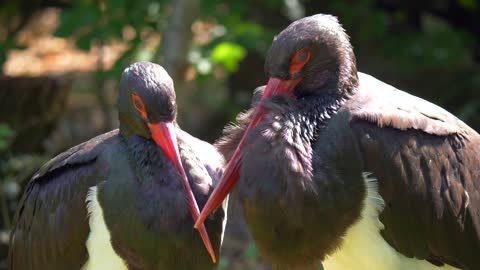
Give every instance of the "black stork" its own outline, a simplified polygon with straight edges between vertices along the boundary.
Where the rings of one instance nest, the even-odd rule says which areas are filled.
[[[412,270],[455,269],[480,270],[480,137],[478,133],[446,111],[426,101],[394,88],[368,75],[357,72],[355,56],[347,35],[335,17],[319,14],[293,22],[275,38],[266,58],[265,70],[269,79],[261,99],[253,110],[239,116],[239,125],[228,127],[218,145],[229,161],[224,174],[197,221],[196,227],[217,207],[236,184],[248,226],[263,258],[272,263],[274,269],[316,269],[322,262],[325,270]]]
[[[212,145],[193,137],[180,129],[176,122],[176,103],[172,79],[160,65],[147,62],[131,64],[123,73],[119,88],[118,103],[120,128],[94,138],[59,155],[47,163],[34,175],[25,192],[18,208],[10,241],[9,270],[85,270],[214,269],[216,257],[219,251],[226,216],[223,208],[208,219],[206,226],[210,234],[210,240],[205,227],[200,227],[200,234],[192,227],[199,214],[198,205],[203,206],[221,175],[224,163],[223,158]]]

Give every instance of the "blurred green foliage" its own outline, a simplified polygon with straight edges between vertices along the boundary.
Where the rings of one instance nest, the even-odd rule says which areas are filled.
[[[232,72],[237,72],[239,63],[246,55],[246,50],[240,45],[229,42],[222,42],[213,49],[211,54],[211,58],[214,63],[218,63],[223,65],[227,71]]]
[[[427,15],[424,19],[424,30],[419,33],[408,33],[392,36],[385,40],[382,47],[382,53],[391,55],[394,62],[400,67],[404,69],[417,68],[415,69],[430,68],[438,66],[456,66],[468,63],[471,59],[471,52],[469,49],[472,43],[472,38],[466,33],[454,29],[443,21]],[[393,51],[397,52],[394,54],[390,53]]]
[[[4,163],[0,163],[0,174],[5,178],[1,179],[5,182],[13,182],[17,184],[26,184],[25,179],[31,176],[46,160],[48,158],[43,155],[33,154],[24,154],[12,157]]]
[[[73,1],[71,6],[63,11],[61,17],[61,23],[55,34],[60,37],[73,37],[76,41],[77,48],[87,51],[91,49],[92,45],[107,45],[117,41],[125,42],[128,48],[123,54],[115,63],[112,69],[105,71],[100,71],[97,77],[102,80],[110,78],[117,78],[122,71],[130,62],[142,57],[142,52],[141,48],[142,42],[142,31],[161,31],[166,20],[165,7],[170,1],[132,0],[80,0]],[[129,28],[133,34],[129,35],[125,33]]]
[[[476,128],[480,128],[480,100],[478,90],[480,86],[480,71],[478,55],[479,37],[468,25],[466,17],[480,12],[480,6],[477,0],[440,0],[418,3],[414,1],[362,0],[319,1],[315,0],[287,1],[283,0],[201,0],[198,19],[211,27],[203,30],[208,33],[208,40],[192,44],[188,59],[190,65],[196,72],[195,76],[196,84],[194,105],[180,108],[187,115],[194,115],[194,122],[201,122],[200,116],[206,108],[219,110],[215,114],[207,115],[201,125],[210,138],[218,137],[219,130],[241,110],[249,105],[252,86],[247,81],[259,86],[266,82],[263,76],[263,60],[275,34],[288,25],[289,21],[287,2],[296,4],[309,15],[316,13],[331,13],[337,15],[351,37],[357,57],[359,69],[370,73],[391,84],[428,99],[446,108]],[[61,11],[60,23],[54,35],[74,40],[79,49],[88,51],[95,47],[121,42],[126,48],[111,69],[105,70],[101,68],[94,74],[96,81],[102,82],[112,78],[116,82],[124,68],[133,61],[148,60],[159,62],[158,57],[161,53],[160,43],[149,43],[151,36],[161,36],[169,26],[168,19],[172,12],[172,0],[59,0]],[[0,72],[9,50],[21,48],[15,38],[33,11],[50,1],[19,0],[2,3],[0,11]],[[5,183],[23,183],[47,158],[36,153],[26,153],[0,161],[0,173]],[[15,129],[0,123],[0,151],[7,150]],[[244,251],[237,256],[243,260],[256,262],[259,253],[253,243],[249,243]],[[232,264],[231,258],[221,257],[219,269],[229,269]],[[451,6],[456,6],[457,17],[447,16],[453,12]],[[89,87],[94,91],[99,87]],[[211,115],[220,115],[217,119]],[[220,68],[223,72],[216,72]]]
[[[256,258],[258,253],[255,243],[251,242],[253,243],[250,243],[244,253],[245,253],[245,257],[250,258]]]
[[[471,34],[451,26],[448,22],[433,16],[425,15],[420,29],[411,29],[411,31],[392,31],[392,26],[406,24],[408,17],[405,9],[401,7],[390,13],[376,7],[379,1],[370,0],[344,1],[325,1],[325,9],[334,11],[354,38],[365,44],[375,44],[376,49],[400,68],[406,70],[424,69],[441,65],[461,65],[471,60],[471,48],[475,41]],[[161,33],[165,30],[167,19],[171,11],[171,1],[167,0],[71,0],[61,14],[61,22],[55,34],[60,37],[74,38],[79,49],[90,50],[92,45],[105,44],[120,40],[127,43],[128,48],[116,62],[112,70],[100,72],[98,79],[116,78],[127,64],[136,60],[154,60],[156,52],[146,53],[145,48],[142,44],[149,32]],[[252,17],[252,7],[261,8],[265,11],[285,13],[285,1],[281,0],[255,1],[221,0],[201,0],[199,19],[209,21],[221,26],[210,42],[196,47],[204,57],[194,59],[194,61],[208,61],[212,64],[220,64],[229,72],[235,72],[248,51],[254,51],[264,55],[274,35],[279,29],[268,27]],[[0,43],[0,63],[4,63],[6,51],[19,47],[13,38],[22,22],[10,23],[18,20],[25,3],[20,1],[7,3],[0,8],[0,21],[6,25],[8,32]],[[468,10],[479,10],[478,2],[474,0],[457,0],[458,5]],[[204,63],[192,62],[195,66],[200,67],[200,74],[209,74],[210,70]],[[314,2],[306,0],[301,2],[306,6]],[[443,0],[437,5],[446,5],[449,1]],[[128,29],[135,34],[128,37]],[[159,47],[152,49],[158,51]]]
[[[0,151],[5,150],[8,148],[9,143],[8,143],[10,138],[13,134],[13,130],[6,124],[2,123],[0,123]]]
[[[0,25],[2,25],[3,30],[0,34],[0,75],[3,71],[3,64],[6,60],[7,54],[9,50],[16,49],[20,49],[24,48],[16,43],[15,39],[15,35],[21,30],[25,23],[19,16],[21,9],[21,4],[16,1],[8,1],[0,5]]]
[[[441,66],[450,67],[469,63],[472,59],[472,49],[475,40],[471,34],[453,27],[446,21],[428,14],[422,15],[420,29],[408,28],[395,30],[395,26],[408,24],[408,15],[405,10],[399,9],[389,15],[383,10],[374,8],[374,1],[368,0],[363,0],[352,3],[346,1],[337,1],[333,2],[333,8],[338,11],[338,15],[352,37],[364,44],[373,45],[376,50],[386,58],[390,59],[398,68],[412,71]]]
[[[171,11],[170,1],[164,0],[157,1],[147,0],[103,0],[99,1],[89,0],[72,1],[71,6],[65,9],[61,15],[61,23],[55,34],[60,37],[67,37],[74,38],[78,48],[87,51],[95,44],[109,44],[115,41],[127,42],[128,48],[116,62],[113,69],[103,72],[100,79],[116,78],[128,63],[137,60],[151,60],[157,53],[145,54],[141,42],[147,37],[141,36],[149,31],[158,32],[163,32],[167,26],[167,18]],[[273,32],[267,30],[259,24],[248,20],[246,16],[249,7],[248,3],[237,1],[228,1],[209,0],[201,2],[201,12],[200,17],[206,20],[212,20],[228,31],[218,34],[211,42],[200,48],[202,55],[209,54],[208,60],[221,65],[229,72],[235,72],[238,67],[238,62],[242,60],[247,53],[244,48],[258,50],[264,53],[273,37]],[[277,8],[282,6],[283,1],[277,0],[270,0],[265,2],[269,8]],[[125,37],[127,28],[134,31],[134,37]],[[160,50],[158,46],[155,50]]]
[[[461,6],[465,7],[466,9],[473,10],[477,9],[479,5],[478,1],[474,0],[458,0]]]

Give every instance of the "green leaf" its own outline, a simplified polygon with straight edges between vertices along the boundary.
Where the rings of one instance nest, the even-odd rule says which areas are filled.
[[[284,2],[283,0],[265,0],[264,3],[267,8],[271,10],[275,10],[283,8]]]
[[[84,27],[98,22],[101,16],[100,11],[95,5],[89,5],[91,6],[74,7],[64,10],[61,15],[61,22],[55,33],[56,36],[63,37],[69,37],[77,30]]]
[[[0,140],[0,150],[3,150],[8,148],[8,145],[6,141],[2,140]]]
[[[126,5],[126,0],[113,0],[109,1],[110,3],[110,8],[115,9],[124,9]]]
[[[3,138],[7,138],[13,135],[13,131],[7,124],[1,123],[0,123],[0,139]]]
[[[478,4],[476,0],[458,0],[458,3],[463,7],[466,9],[471,10],[475,10],[478,6]]]
[[[229,259],[224,257],[221,257],[218,264],[218,269],[223,270],[223,269],[227,269],[227,268],[229,265]]]
[[[222,42],[217,45],[212,51],[210,58],[215,63],[223,65],[228,72],[234,72],[238,70],[238,66],[240,61],[245,57],[247,52],[245,48],[237,44],[229,42]]]
[[[76,40],[76,45],[78,49],[85,51],[90,51],[92,43],[92,41],[91,36],[87,34],[82,36]]]
[[[60,18],[60,22],[61,22],[59,26],[56,30],[54,34],[55,36],[60,37],[67,37],[71,35],[77,28],[77,23],[74,18],[75,14],[75,9],[65,9],[61,14]]]
[[[3,150],[7,148],[9,144],[8,141],[9,138],[13,135],[13,131],[7,124],[1,123],[0,124],[0,150]]]
[[[245,251],[245,256],[248,258],[256,258],[257,256],[257,250],[255,245],[256,244],[252,242],[252,244],[251,242]]]

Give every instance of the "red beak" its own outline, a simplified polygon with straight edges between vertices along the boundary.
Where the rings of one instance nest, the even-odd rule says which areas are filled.
[[[182,184],[187,195],[188,204],[194,221],[198,219],[200,212],[186,175],[180,158],[175,128],[173,122],[158,122],[160,123],[152,124],[148,123],[153,139],[164,151],[167,156],[177,169],[182,177]],[[207,232],[205,226],[202,224],[198,229],[205,246],[211,257],[213,262],[216,263],[216,257]]]
[[[250,123],[228,164],[220,182],[217,186],[207,202],[195,224],[195,228],[199,228],[207,217],[220,206],[223,201],[237,183],[240,177],[240,168],[242,164],[242,153],[244,146],[244,142],[246,137],[253,127],[254,127],[265,117],[266,113],[263,106],[259,105],[255,110],[253,119]],[[282,80],[275,78],[270,78],[261,99],[263,100],[275,95],[291,94],[296,85],[301,81],[302,78],[282,81]]]

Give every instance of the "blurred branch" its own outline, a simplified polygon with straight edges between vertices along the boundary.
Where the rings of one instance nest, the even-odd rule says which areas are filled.
[[[15,153],[26,152],[43,151],[43,140],[53,129],[57,121],[64,111],[70,89],[72,78],[68,76],[20,77],[8,77],[0,76],[0,122],[8,124],[15,133],[10,140],[9,150]]]
[[[103,131],[107,131],[114,128],[113,123],[109,120],[111,119],[110,114],[111,108],[110,110],[110,105],[106,96],[105,89],[105,80],[103,75],[105,64],[105,48],[106,46],[103,41],[99,41],[99,44],[98,44],[100,52],[99,57],[97,63],[97,71],[95,83],[95,93],[104,117],[105,121],[103,127]]]
[[[109,120],[111,119],[110,114],[111,109],[108,101],[106,97],[105,88],[105,76],[101,76],[105,69],[105,60],[106,42],[105,37],[101,36],[98,40],[98,45],[100,53],[97,62],[96,91],[95,91],[97,99],[100,105],[105,120],[103,127],[103,131],[107,131],[113,129],[113,123]],[[99,9],[101,13],[100,21],[100,25],[102,29],[106,26],[108,19],[108,14],[106,11],[107,4],[106,1],[98,1]]]
[[[182,76],[188,65],[187,59],[193,35],[191,30],[191,26],[195,19],[198,17],[200,4],[199,0],[180,0],[176,1],[173,1],[172,12],[169,19],[168,24],[163,36],[162,41],[161,48],[156,57],[157,61],[161,63],[173,78],[176,83],[182,81]]]

